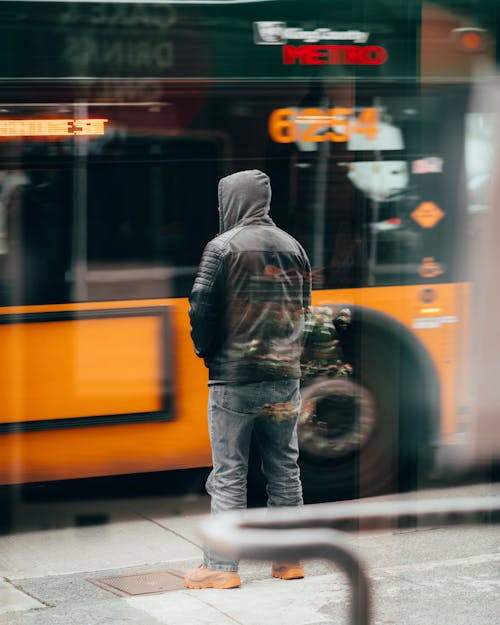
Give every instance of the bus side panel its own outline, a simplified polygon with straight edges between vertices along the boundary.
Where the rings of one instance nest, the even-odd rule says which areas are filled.
[[[194,354],[189,334],[187,299],[126,302],[113,302],[112,307],[133,307],[167,304],[172,307],[173,341],[161,347],[167,350],[174,349],[174,372],[175,388],[173,421],[165,422],[148,422],[123,425],[102,425],[95,427],[74,427],[25,432],[19,431],[1,435],[0,483],[16,483],[165,470],[209,465],[211,460],[206,422],[207,376],[204,365]],[[99,302],[89,305],[68,305],[65,309],[78,310],[101,307]],[[31,388],[16,389],[23,394],[30,394]],[[144,345],[144,351],[151,351],[156,346]],[[124,379],[124,388],[132,382],[128,379]],[[151,375],[151,371],[145,371],[143,378]],[[46,312],[49,307],[35,307]],[[129,338],[125,333],[122,338],[125,343]],[[98,345],[95,359],[99,360]]]

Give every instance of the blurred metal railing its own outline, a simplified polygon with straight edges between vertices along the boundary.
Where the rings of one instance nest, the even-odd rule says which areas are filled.
[[[387,527],[388,522],[402,528],[418,524],[418,527],[488,524],[500,523],[500,497],[488,497],[415,500],[318,504],[295,508],[273,508],[226,512],[209,518],[201,524],[202,536],[209,548],[223,556],[239,559],[266,560],[327,559],[337,564],[347,576],[351,587],[350,625],[369,625],[371,616],[371,603],[369,577],[359,555],[351,546],[346,536],[349,531],[370,531]]]

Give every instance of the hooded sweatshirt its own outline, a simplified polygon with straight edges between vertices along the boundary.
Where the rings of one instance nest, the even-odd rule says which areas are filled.
[[[220,223],[220,233],[205,247],[190,297],[191,334],[196,354],[205,360],[211,382],[242,383],[281,379],[295,379],[300,377],[300,358],[303,346],[305,318],[310,304],[311,281],[309,260],[302,246],[291,236],[276,226],[269,216],[271,189],[268,176],[259,170],[240,171],[221,179],[218,188]]]

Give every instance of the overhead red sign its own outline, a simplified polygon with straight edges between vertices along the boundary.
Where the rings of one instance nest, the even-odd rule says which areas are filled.
[[[364,46],[350,45],[286,45],[282,46],[283,64],[321,65],[325,64],[336,65],[379,65],[385,63],[388,58],[387,50],[381,46],[373,45]]]

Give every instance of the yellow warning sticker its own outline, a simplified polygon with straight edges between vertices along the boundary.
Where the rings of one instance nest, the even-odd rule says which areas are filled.
[[[435,203],[426,201],[421,203],[414,209],[410,215],[415,222],[423,228],[433,228],[445,215],[444,211],[438,206]]]

